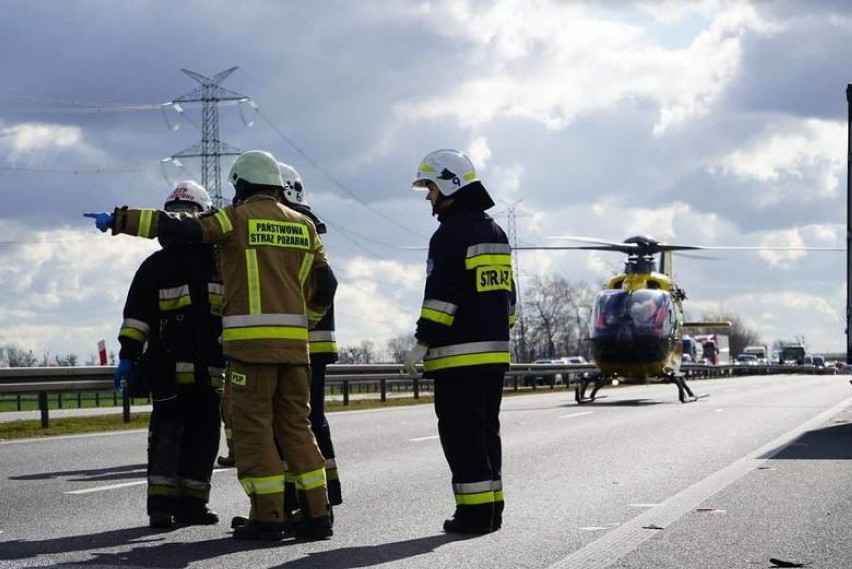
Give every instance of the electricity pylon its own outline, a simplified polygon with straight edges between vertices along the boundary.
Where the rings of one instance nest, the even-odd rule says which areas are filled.
[[[516,210],[516,206],[522,200],[519,200],[511,204],[506,204],[507,212],[507,236],[511,247],[514,271],[514,279],[516,298],[516,331],[518,343],[517,356],[522,359],[526,359],[528,357],[525,339],[525,324],[523,316],[523,312],[522,299],[520,287],[520,280],[519,259],[517,253]]]
[[[201,157],[201,183],[210,194],[215,207],[222,207],[223,203],[221,191],[221,174],[220,157],[242,154],[241,150],[221,142],[219,138],[218,104],[223,102],[240,103],[250,103],[251,99],[244,95],[219,87],[220,83],[239,67],[235,66],[216,74],[210,78],[186,69],[180,70],[200,83],[199,87],[170,102],[178,112],[182,112],[180,103],[202,102],[202,136],[201,141],[171,156],[172,160],[189,157]]]

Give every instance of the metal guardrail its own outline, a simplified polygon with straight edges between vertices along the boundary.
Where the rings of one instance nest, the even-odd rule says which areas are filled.
[[[92,391],[112,391],[115,366],[86,366],[82,367],[28,367],[0,368],[0,394],[18,394],[37,393],[42,427],[47,428],[49,424],[49,393]],[[416,398],[420,397],[421,390],[431,390],[431,380],[418,377],[412,378],[404,370],[402,364],[333,364],[328,366],[326,379],[327,387],[341,390],[344,405],[348,405],[354,388],[369,387],[378,393],[381,401],[387,401],[388,389],[401,385]],[[564,375],[566,386],[575,374],[595,371],[594,365],[554,364],[512,364],[506,375],[507,387],[518,389],[524,384],[524,378],[533,374],[544,379],[543,384],[554,389]],[[130,421],[130,410],[133,403],[128,397],[122,396],[122,404],[125,423]],[[531,387],[539,387],[534,380]],[[422,365],[417,368],[422,374]]]
[[[87,366],[83,367],[26,367],[0,368],[0,394],[14,394],[37,393],[42,426],[46,429],[49,423],[48,392],[109,391],[113,389],[114,366]],[[404,370],[402,364],[332,364],[327,367],[326,386],[339,388],[343,396],[343,404],[348,406],[353,386],[368,384],[377,385],[381,401],[386,401],[388,386],[398,384],[409,386],[414,398],[419,398],[421,389],[430,389],[432,381],[421,377],[412,378]],[[569,387],[581,374],[598,372],[594,364],[550,364],[512,363],[506,375],[506,387],[517,390],[522,386],[555,388],[559,383]],[[688,379],[694,379],[763,374],[802,374],[837,373],[833,368],[816,368],[812,366],[743,366],[731,365],[715,366],[688,364],[681,367]],[[122,397],[124,421],[129,422],[132,402],[127,396]],[[422,373],[422,366],[417,367]]]

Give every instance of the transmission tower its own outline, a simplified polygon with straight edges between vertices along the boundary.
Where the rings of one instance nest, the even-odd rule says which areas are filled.
[[[527,359],[528,357],[525,339],[525,325],[523,316],[522,301],[522,297],[520,287],[520,279],[519,260],[517,250],[516,211],[516,207],[520,200],[511,204],[506,204],[507,212],[507,220],[508,238],[512,251],[512,255],[514,271],[514,278],[516,297],[516,334],[518,349],[517,356],[521,359]]]
[[[181,111],[180,103],[202,102],[202,136],[201,141],[171,156],[172,160],[189,157],[201,157],[201,183],[209,192],[215,207],[222,207],[223,203],[221,191],[221,174],[220,157],[242,154],[241,150],[221,142],[219,138],[218,104],[223,102],[240,103],[250,103],[251,99],[244,95],[219,87],[220,83],[239,67],[235,66],[217,74],[210,78],[186,69],[180,70],[200,83],[199,87],[171,101],[176,110]]]

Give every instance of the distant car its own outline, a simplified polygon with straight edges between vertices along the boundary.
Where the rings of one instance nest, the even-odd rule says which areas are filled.
[[[560,358],[561,363],[570,364],[576,364],[583,365],[588,364],[587,360],[582,356],[568,356],[566,357]]]
[[[550,378],[554,376],[554,374],[537,371],[535,371],[523,376],[523,384],[527,387],[549,385],[550,383]],[[554,360],[552,359],[538,359],[532,362],[534,364],[558,364],[563,363],[561,359]],[[561,382],[561,374],[555,374],[554,381],[555,384]]]
[[[756,366],[760,364],[759,359],[756,355],[752,354],[739,354],[735,359],[734,365],[743,365]]]
[[[835,365],[827,365],[824,356],[818,355],[806,354],[804,357],[804,365],[807,367],[813,366],[818,374],[826,374],[830,375],[839,373]]]

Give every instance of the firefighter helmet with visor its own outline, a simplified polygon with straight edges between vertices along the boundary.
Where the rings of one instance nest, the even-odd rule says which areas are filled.
[[[472,162],[466,155],[459,151],[451,149],[441,149],[429,153],[420,163],[413,184],[414,190],[420,190],[428,188],[428,182],[433,183],[444,197],[450,197],[461,189],[473,183],[478,181]]]
[[[165,210],[171,212],[205,212],[211,210],[213,206],[212,200],[205,188],[193,180],[182,180],[177,183],[172,191],[166,199],[164,205]]]
[[[278,166],[283,181],[284,193],[285,199],[293,205],[300,205],[308,208],[310,207],[307,200],[302,180],[298,172],[292,166],[279,161]]]
[[[229,173],[229,181],[235,188],[239,180],[256,185],[283,187],[284,183],[278,168],[278,162],[268,151],[252,150],[244,153],[237,157],[232,166]]]

